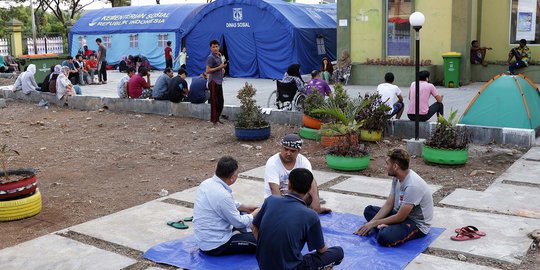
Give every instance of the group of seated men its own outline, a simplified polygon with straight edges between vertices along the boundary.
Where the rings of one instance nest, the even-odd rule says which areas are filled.
[[[187,73],[185,69],[180,69],[175,77],[172,68],[166,68],[160,76],[156,79],[155,85],[151,86],[151,75],[147,67],[141,66],[136,73],[135,68],[131,67],[127,68],[127,75],[122,78],[119,83],[117,88],[118,94],[120,98],[125,98],[144,99],[149,98],[159,100],[169,100],[176,103],[180,102],[203,103],[207,101],[209,97],[209,91],[207,87],[207,79],[206,74],[202,74],[198,77],[192,79],[191,88],[186,81]]]
[[[329,269],[334,265],[340,264],[344,257],[343,249],[338,246],[326,247],[318,214],[332,211],[321,206],[317,184],[311,171],[311,165],[308,159],[300,153],[303,142],[297,134],[288,134],[282,139],[280,152],[269,158],[265,170],[265,200],[262,207],[240,203],[234,200],[231,187],[238,179],[238,163],[233,157],[225,156],[219,160],[213,177],[202,182],[197,189],[193,212],[194,232],[200,251],[208,255],[215,256],[235,254],[255,253],[260,269]],[[382,207],[370,206],[365,207],[364,216],[367,222],[353,233],[361,238],[375,232],[378,244],[389,247],[395,247],[407,241],[425,236],[429,231],[433,214],[433,202],[432,195],[425,181],[409,167],[409,155],[404,149],[394,149],[387,155],[386,168],[388,175],[393,177],[390,194]],[[306,243],[310,253],[302,255],[301,251]]]

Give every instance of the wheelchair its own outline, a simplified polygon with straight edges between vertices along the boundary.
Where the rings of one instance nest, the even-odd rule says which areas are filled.
[[[303,112],[304,108],[304,103],[306,98],[306,94],[298,90],[295,80],[288,83],[281,82],[280,80],[274,79],[276,82],[276,90],[273,91],[269,97],[267,103],[267,108],[276,108],[282,110],[298,111]]]

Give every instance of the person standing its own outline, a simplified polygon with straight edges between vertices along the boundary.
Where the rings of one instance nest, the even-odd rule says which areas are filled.
[[[227,63],[223,63],[221,59],[221,54],[219,51],[220,47],[220,43],[216,40],[212,40],[210,43],[210,47],[211,53],[207,58],[206,67],[206,72],[209,78],[210,97],[211,111],[211,122],[215,124],[218,123],[223,123],[219,119],[223,109],[224,105],[223,89],[222,82],[223,84],[224,69],[227,65]]]
[[[381,246],[393,247],[414,239],[423,237],[428,234],[433,216],[433,201],[432,194],[426,182],[415,172],[409,168],[410,157],[407,151],[402,149],[393,149],[388,155],[386,162],[386,170],[389,176],[393,177],[390,193],[386,200],[385,204],[381,207],[369,205],[364,209],[364,216],[367,222],[354,233],[361,236],[366,236],[373,230],[377,231],[377,241]]]
[[[106,84],[107,82],[107,71],[106,73],[107,64],[106,57],[107,49],[102,43],[101,37],[96,39],[96,43],[98,46],[98,53],[97,57],[98,63],[98,78],[99,84]]]
[[[167,45],[164,50],[165,55],[166,69],[168,68],[172,69],[173,67],[173,55],[171,45],[172,44],[171,41],[167,41]]]
[[[385,74],[385,83],[379,84],[377,87],[377,92],[381,97],[381,101],[385,102],[388,107],[393,108],[387,114],[390,119],[396,114],[396,119],[400,119],[402,114],[404,110],[404,106],[403,99],[401,91],[397,85],[393,84],[394,80],[394,74],[390,72]]]
[[[186,47],[183,47],[181,52],[175,60],[175,62],[179,60],[180,60],[180,68],[182,69],[186,69],[186,66],[187,58],[189,58],[186,51]]]

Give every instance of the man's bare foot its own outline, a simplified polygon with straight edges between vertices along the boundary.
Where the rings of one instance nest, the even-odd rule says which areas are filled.
[[[320,207],[317,209],[313,209],[319,214],[326,214],[331,212],[332,210],[330,208]]]

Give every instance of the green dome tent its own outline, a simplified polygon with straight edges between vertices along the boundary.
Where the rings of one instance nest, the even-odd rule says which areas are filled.
[[[515,76],[501,74],[496,76],[484,85],[468,106],[459,122],[461,124],[486,126],[535,129],[540,126],[540,92],[537,86],[530,80],[521,74]]]

